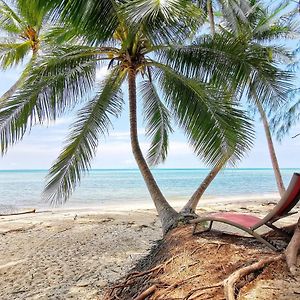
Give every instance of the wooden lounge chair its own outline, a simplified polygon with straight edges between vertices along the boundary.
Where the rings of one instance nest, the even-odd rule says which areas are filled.
[[[287,232],[280,228],[276,227],[273,223],[280,219],[291,215],[298,212],[290,212],[292,208],[296,205],[300,198],[300,173],[294,173],[287,190],[278,203],[264,218],[260,218],[256,216],[245,214],[227,212],[213,213],[207,216],[198,218],[189,222],[195,225],[194,226],[193,234],[208,231],[212,229],[213,222],[219,222],[228,224],[236,227],[246,232],[251,235],[264,244],[270,248],[275,251],[280,250],[271,242],[254,231],[264,225],[283,234],[287,234]],[[210,222],[208,228],[197,232],[197,226],[201,223],[206,221]]]

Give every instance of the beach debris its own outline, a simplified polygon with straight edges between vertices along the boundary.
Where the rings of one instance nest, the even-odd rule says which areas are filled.
[[[269,201],[265,203],[260,204],[263,206],[276,205],[277,203],[273,201]]]
[[[110,222],[116,220],[114,218],[110,217],[103,219],[99,221],[100,225],[102,223],[105,223]]]
[[[1,213],[0,216],[5,216],[20,215],[34,213],[36,212],[36,209],[30,209],[28,210],[21,211],[17,211],[9,212]]]

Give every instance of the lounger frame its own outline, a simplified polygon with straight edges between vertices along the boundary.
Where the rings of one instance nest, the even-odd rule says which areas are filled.
[[[209,231],[212,229],[213,222],[218,222],[227,224],[233,226],[246,232],[250,235],[251,235],[259,241],[261,242],[274,251],[280,251],[281,249],[279,248],[269,240],[266,239],[261,236],[257,233],[256,234],[255,229],[249,228],[237,223],[227,220],[215,217],[201,217],[203,218],[198,218],[195,220],[191,221],[191,223],[194,223],[193,234],[201,233]],[[272,224],[268,224],[266,223],[265,225],[277,231],[286,235],[288,233]],[[208,227],[203,230],[199,231],[197,231],[198,224],[203,222],[209,222],[209,223]],[[197,222],[193,222],[196,221],[197,219]]]
[[[218,216],[210,215],[198,218],[194,220],[190,221],[190,223],[194,224],[193,233],[194,234],[202,232],[210,231],[214,222],[218,222],[227,224],[235,227],[246,232],[271,249],[275,251],[281,250],[270,240],[262,236],[255,232],[255,230],[265,225],[274,230],[284,235],[289,235],[291,234],[282,228],[279,228],[273,224],[277,221],[281,219],[297,213],[298,212],[290,212],[291,209],[296,205],[300,198],[300,173],[294,173],[290,183],[286,192],[276,206],[263,218],[254,225],[250,227],[247,227],[243,225]],[[203,222],[209,222],[208,228],[197,232],[198,225]]]

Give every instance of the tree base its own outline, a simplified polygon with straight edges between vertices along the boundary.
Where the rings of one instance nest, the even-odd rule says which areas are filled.
[[[232,274],[238,274],[237,279],[234,283],[234,292],[242,296],[259,289],[260,299],[270,299],[270,288],[274,299],[278,299],[283,294],[291,300],[299,298],[298,276],[292,281],[284,259],[279,259],[278,255],[253,239],[240,237],[214,232],[205,233],[198,236],[193,236],[191,226],[181,226],[169,232],[162,241],[157,244],[147,257],[140,261],[136,267],[129,275],[107,291],[105,300],[122,299],[147,299],[151,300],[176,299],[190,300],[203,298],[208,299],[215,299],[224,298],[225,294],[224,284]],[[246,265],[249,274],[242,273]]]

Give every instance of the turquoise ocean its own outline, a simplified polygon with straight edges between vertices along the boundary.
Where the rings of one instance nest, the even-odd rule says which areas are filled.
[[[65,206],[66,208],[79,207],[103,207],[111,204],[116,205],[122,209],[122,205],[138,205],[142,203],[151,203],[146,187],[138,170],[133,169],[127,170],[102,170],[92,170],[84,177],[80,185]],[[224,169],[216,178],[205,193],[205,198],[233,198],[255,196],[266,196],[277,193],[276,183],[272,169]],[[18,208],[30,207],[41,208],[49,208],[49,203],[45,202],[41,196],[45,182],[45,178],[47,174],[46,170],[8,170],[0,171],[0,207],[10,206]],[[205,169],[156,169],[152,171],[165,196],[173,201],[187,200],[210,170]],[[300,172],[300,169],[282,169],[282,174],[286,186],[294,172]]]

